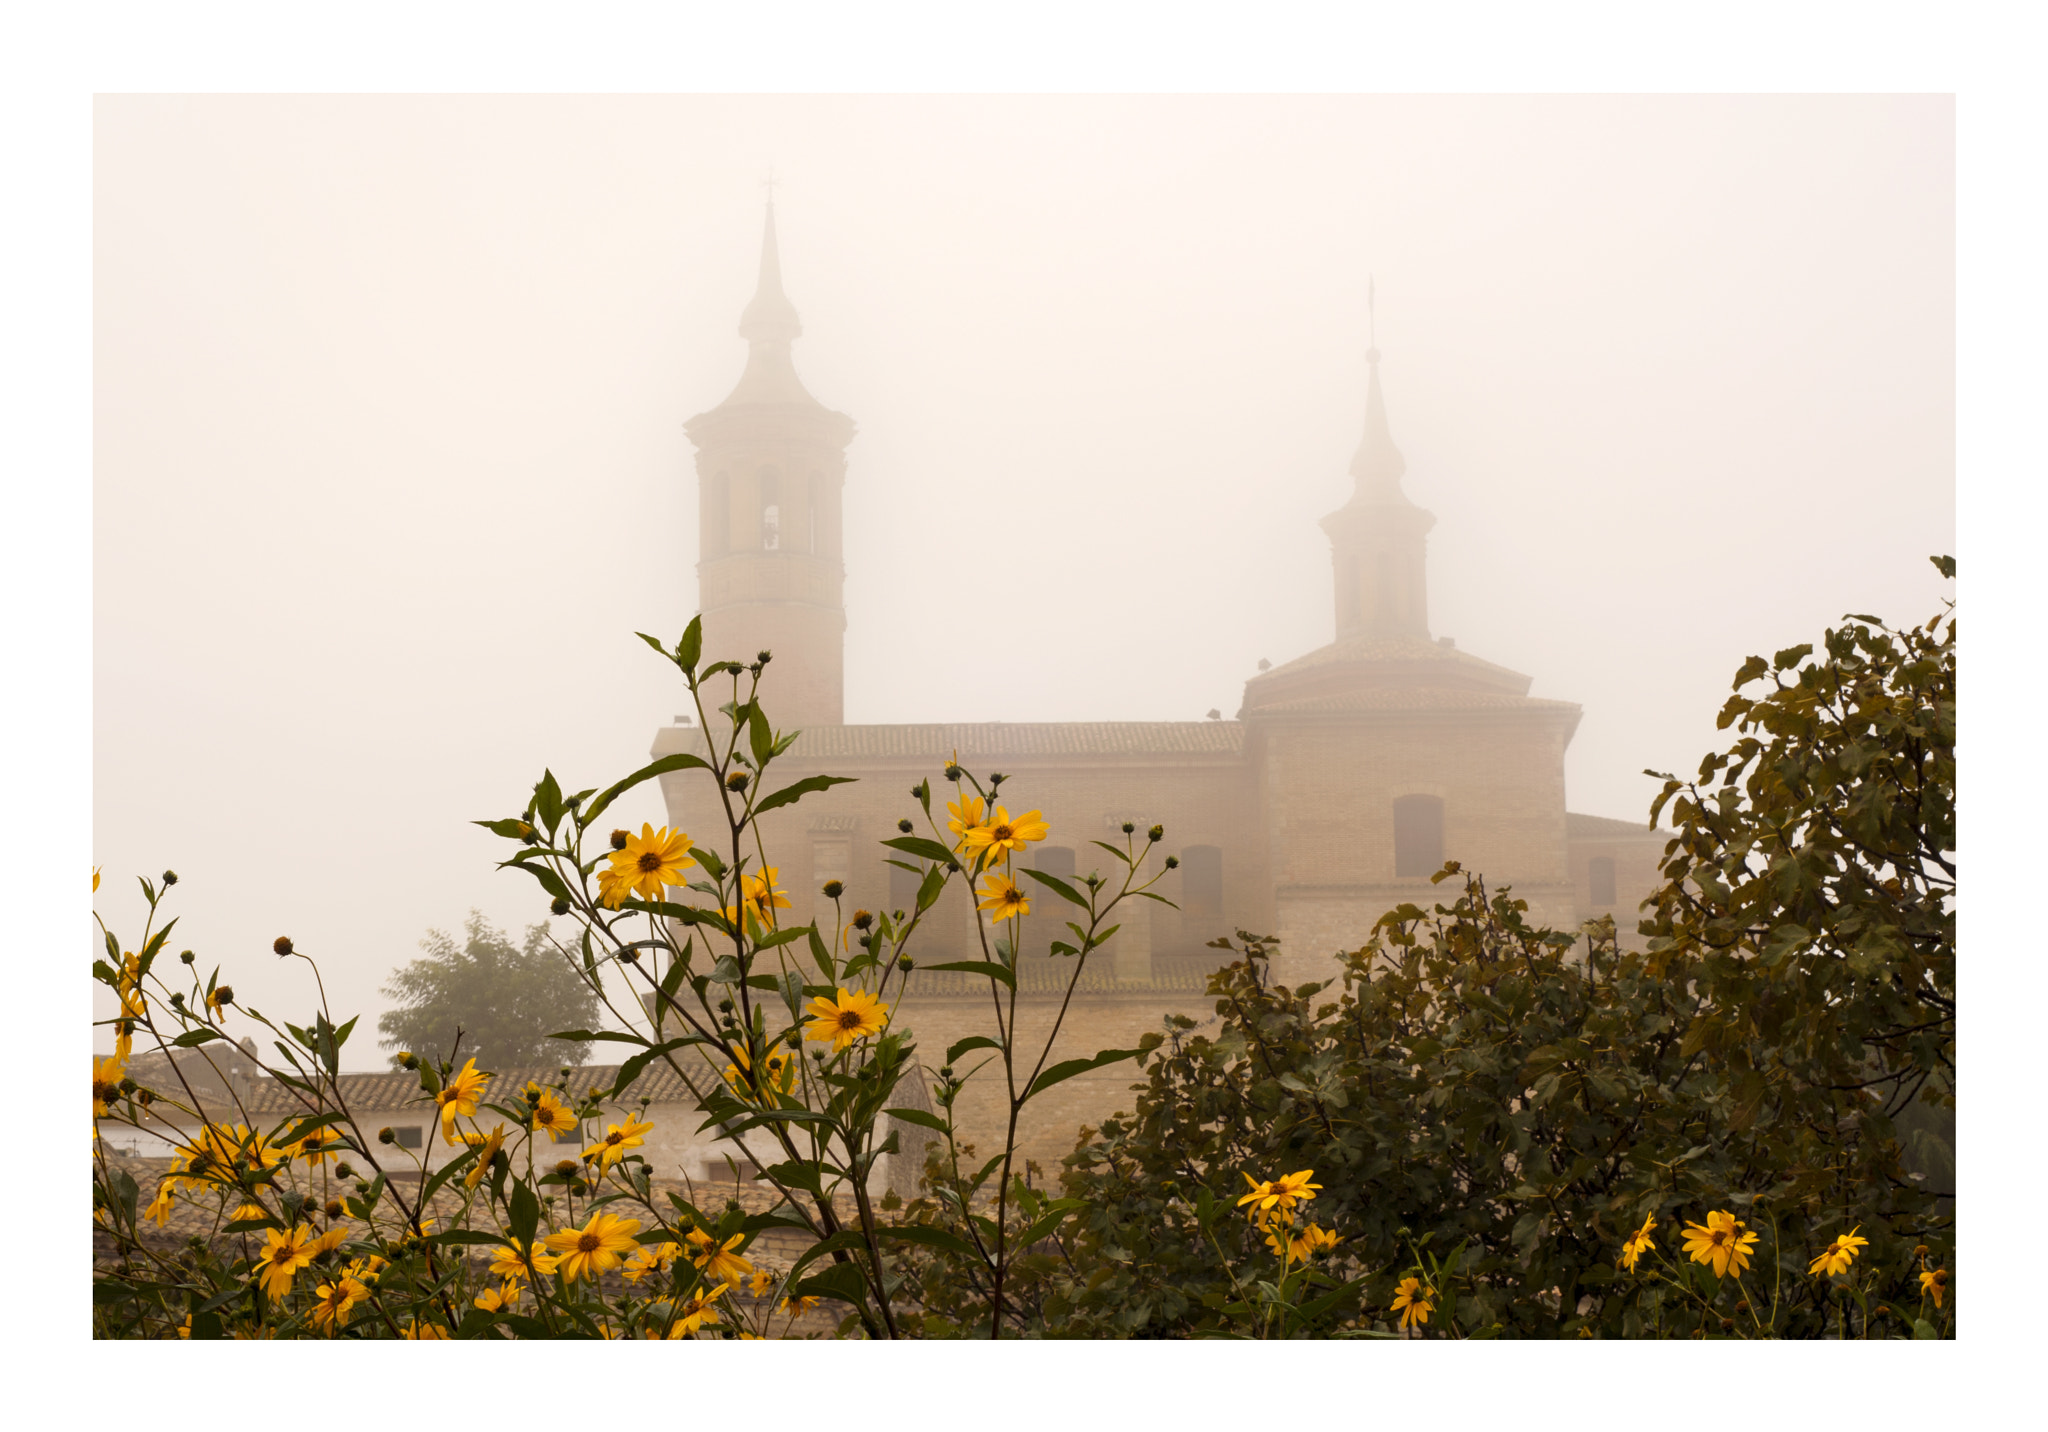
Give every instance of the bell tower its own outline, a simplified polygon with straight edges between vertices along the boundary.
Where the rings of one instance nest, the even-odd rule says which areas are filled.
[[[700,503],[699,597],[705,659],[751,662],[762,649],[774,652],[776,680],[769,686],[768,712],[775,724],[785,730],[843,723],[844,574],[841,520],[846,448],[857,431],[852,419],[824,407],[804,388],[792,364],[791,344],[802,332],[799,316],[783,291],[772,199],[767,208],[757,286],[737,329],[749,345],[746,366],[734,390],[716,407],[689,420],[684,430],[695,446]]]
[[[1380,353],[1375,344],[1366,352],[1369,370],[1364,435],[1349,468],[1355,480],[1354,494],[1346,506],[1320,520],[1331,540],[1335,577],[1336,637],[1340,642],[1356,636],[1429,640],[1425,562],[1426,536],[1437,519],[1408,499],[1399,484],[1406,465],[1390,434],[1379,374]]]

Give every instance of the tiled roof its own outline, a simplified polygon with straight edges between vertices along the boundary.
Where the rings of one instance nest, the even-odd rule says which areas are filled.
[[[1232,721],[1185,722],[949,723],[894,725],[823,726],[805,729],[791,753],[806,759],[876,758],[918,760],[943,764],[956,750],[961,761],[973,764],[996,758],[1039,756],[1230,756],[1242,751],[1243,727]]]
[[[1652,830],[1645,821],[1625,821],[1583,814],[1567,812],[1565,819],[1568,837],[1598,837],[1669,838],[1669,829]]]

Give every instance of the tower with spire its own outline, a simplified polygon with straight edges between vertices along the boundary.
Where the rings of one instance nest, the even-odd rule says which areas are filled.
[[[740,381],[720,405],[687,421],[685,431],[695,446],[699,493],[699,598],[706,659],[751,662],[764,650],[775,653],[777,677],[772,719],[785,730],[843,724],[844,567],[841,540],[845,450],[857,431],[851,418],[826,408],[805,389],[792,363],[791,344],[803,332],[799,316],[783,289],[772,198],[767,206],[756,291],[741,316],[738,333],[750,346]]]

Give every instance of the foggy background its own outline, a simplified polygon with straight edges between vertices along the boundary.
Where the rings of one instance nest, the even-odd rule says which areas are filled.
[[[1345,502],[1363,415],[1368,275],[1375,277],[1382,378],[1409,497],[1438,516],[1429,546],[1432,631],[1586,709],[1566,762],[1571,810],[1641,820],[1656,786],[1640,769],[1693,769],[1741,658],[1815,638],[1846,610],[1921,621],[1946,590],[1924,558],[1955,549],[1955,112],[1949,99],[102,98],[94,110],[94,851],[109,925],[140,930],[134,875],[178,869],[176,937],[275,1019],[311,1008],[303,964],[281,973],[268,947],[283,932],[320,959],[337,1013],[363,1012],[349,1063],[375,1065],[376,988],[433,925],[456,933],[471,906],[512,932],[546,914],[537,885],[493,867],[505,844],[467,821],[517,812],[545,764],[573,790],[632,770],[685,697],[633,629],[673,638],[695,609],[696,496],[684,420],[720,402],[738,378],[771,165],[786,288],[805,324],[795,362],[812,393],[857,420],[846,490],[848,721],[1193,719],[1234,709],[1260,657],[1281,663],[1332,639],[1329,547],[1315,520]],[[622,823],[663,818],[651,786],[617,806]]]

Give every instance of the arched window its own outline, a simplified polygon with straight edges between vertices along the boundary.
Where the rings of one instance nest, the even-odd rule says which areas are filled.
[[[706,549],[713,556],[725,555],[731,547],[731,497],[730,480],[727,473],[720,472],[712,479],[706,516]]]
[[[760,526],[762,549],[772,551],[780,548],[780,496],[778,475],[772,470],[764,470],[759,477],[761,512]]]
[[[1594,857],[1589,860],[1588,871],[1591,904],[1595,906],[1610,906],[1616,903],[1616,875],[1614,859],[1607,857]]]
[[[1223,880],[1222,851],[1218,846],[1189,846],[1181,852],[1182,884],[1181,906],[1184,920],[1212,922],[1221,920],[1223,908]]]
[[[1443,864],[1443,801],[1435,796],[1418,794],[1399,797],[1394,802],[1395,873],[1397,877],[1428,876],[1436,873]]]

